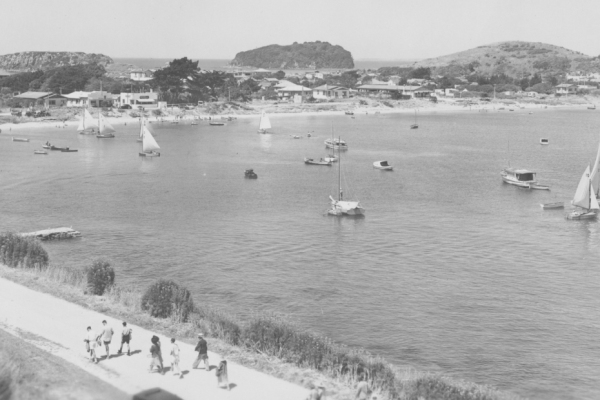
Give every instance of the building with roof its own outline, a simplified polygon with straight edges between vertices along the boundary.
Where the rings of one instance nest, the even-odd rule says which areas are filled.
[[[395,92],[405,96],[415,97],[413,92],[421,87],[419,86],[407,86],[409,85],[400,86],[387,83],[389,84],[372,84],[362,85],[357,87],[358,92],[365,95],[379,95],[388,96]]]
[[[91,91],[88,96],[89,105],[92,107],[112,107],[114,104],[115,96],[108,92],[104,91]]]
[[[136,70],[130,71],[130,79],[134,81],[141,82],[143,82],[148,81],[153,79],[153,71],[149,69],[145,70]]]
[[[143,92],[141,93],[121,93],[118,97],[118,102],[119,106],[125,105],[150,107],[151,108],[158,107],[158,92]]]
[[[344,87],[331,85],[322,85],[313,89],[313,97],[316,99],[321,99],[325,100],[337,98],[348,98],[350,93],[349,89]]]
[[[13,100],[14,99],[18,100],[22,107],[32,107],[37,105],[41,105],[47,108],[53,106],[62,106],[66,104],[66,100],[64,96],[56,94],[52,92],[27,92],[13,96]]]
[[[555,87],[555,93],[561,95],[575,94],[577,90],[577,85],[573,84],[560,84]]]
[[[67,100],[66,105],[68,107],[88,107],[89,103],[88,100],[89,92],[76,91],[71,93],[63,95]]]
[[[295,102],[299,101],[294,97],[299,96],[302,102],[309,98],[313,96],[313,89],[298,85],[294,85],[292,86],[286,86],[276,90],[279,100],[285,100],[289,101],[294,100]]]

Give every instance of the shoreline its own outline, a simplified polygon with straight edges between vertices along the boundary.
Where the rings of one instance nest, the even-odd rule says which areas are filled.
[[[393,108],[380,102],[371,100],[371,104],[361,105],[359,101],[348,103],[319,103],[295,104],[283,103],[279,104],[271,103],[262,103],[252,104],[252,110],[244,110],[239,113],[227,111],[210,115],[206,110],[202,113],[201,109],[189,110],[182,113],[166,110],[164,115],[159,118],[165,122],[177,121],[190,122],[199,118],[200,124],[209,117],[217,119],[232,117],[240,119],[260,118],[260,114],[265,110],[271,118],[299,116],[329,116],[344,115],[345,111],[351,110],[358,116],[384,114],[404,114],[413,115],[416,109],[421,114],[445,114],[486,111],[490,112],[512,112],[507,109],[515,106],[515,113],[525,110],[529,112],[536,110],[540,111],[545,110],[582,108],[594,103],[553,104],[548,101],[543,103],[530,101],[522,103],[507,99],[494,102],[475,103],[470,106],[465,103],[460,103],[455,100],[442,99],[438,104],[427,100],[396,101]],[[27,121],[17,123],[7,122],[0,124],[0,134],[7,134],[11,132],[27,129],[46,128],[77,128],[79,121],[73,119],[63,122],[56,120]],[[104,117],[112,126],[119,126],[132,123],[139,123],[139,118],[129,115],[134,109],[123,113],[121,117]],[[148,119],[150,126],[161,122],[151,114],[152,110],[146,110],[150,112]],[[497,110],[502,106],[505,110]]]

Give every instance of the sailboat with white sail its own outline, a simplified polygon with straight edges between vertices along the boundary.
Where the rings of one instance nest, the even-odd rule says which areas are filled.
[[[267,130],[271,128],[271,124],[268,115],[263,111],[260,119],[258,133],[264,133],[262,134],[268,133]]]
[[[413,123],[410,127],[410,129],[418,129],[419,127],[418,123],[417,122],[417,111],[415,108],[415,116],[414,125]]]
[[[574,196],[572,203],[575,206],[579,208],[567,215],[567,219],[573,220],[590,219],[596,218],[598,210],[600,209],[591,180],[590,173],[590,166],[588,165],[581,178]]]
[[[161,149],[158,144],[154,138],[151,133],[146,127],[147,126],[142,125],[142,152],[139,153],[139,156],[150,157],[157,157],[161,154],[157,151]]]
[[[347,201],[343,200],[343,191],[341,183],[341,152],[339,153],[338,172],[338,199],[336,200],[331,196],[329,196],[331,203],[331,209],[327,211],[329,215],[340,216],[348,215],[349,216],[361,216],[365,214],[365,209],[361,206],[359,201]]]
[[[92,116],[87,109],[84,109],[77,129],[80,134],[95,134],[98,128],[98,124],[96,120]]]
[[[100,111],[98,120],[99,124],[99,134],[95,136],[98,138],[114,138],[115,136],[114,134],[116,131],[113,127],[105,118],[102,114]]]
[[[590,177],[591,184],[595,190],[595,195],[598,200],[600,197],[600,145],[599,145],[596,158],[592,168],[591,170]]]

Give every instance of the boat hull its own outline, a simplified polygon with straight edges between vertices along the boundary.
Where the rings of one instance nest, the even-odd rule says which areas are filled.
[[[328,161],[314,161],[313,159],[305,158],[304,160],[305,164],[310,165],[317,165],[332,166],[332,162]]]
[[[560,209],[564,208],[564,202],[554,202],[556,203],[552,203],[540,204],[540,205],[542,209]]]
[[[29,142],[29,139],[25,138],[17,138],[13,137],[12,140],[14,142]]]
[[[581,220],[594,219],[597,217],[597,213],[593,211],[587,212],[582,212],[574,211],[566,216],[566,219],[571,220]]]
[[[45,151],[40,150],[36,150],[35,152],[34,150],[34,154],[39,155],[45,155],[49,154]]]
[[[160,157],[160,153],[155,152],[147,153],[141,152],[140,151],[139,156],[144,157]]]
[[[115,135],[109,134],[107,135],[96,135],[97,138],[115,138]]]
[[[78,152],[78,150],[76,149],[70,149],[66,148],[68,149],[62,149],[61,152]]]

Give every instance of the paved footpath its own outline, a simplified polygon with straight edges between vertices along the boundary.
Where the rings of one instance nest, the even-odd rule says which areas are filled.
[[[130,325],[133,330],[131,348],[133,355],[111,356],[109,360],[104,359],[105,352],[102,347],[97,353],[103,358],[98,364],[91,363],[87,357],[83,340],[86,334],[86,327],[90,325],[95,332],[99,332],[102,326],[101,321],[105,319],[115,332],[111,346],[111,354],[116,354],[120,343],[121,321],[43,293],[35,291],[0,277],[0,328],[81,368],[131,395],[150,388],[160,387],[185,399],[218,399],[305,400],[309,391],[299,386],[228,361],[228,368],[231,391],[218,388],[214,368],[210,371],[190,368],[197,355],[192,345],[178,342],[181,352],[180,367],[184,373],[183,380],[169,372],[164,375],[148,372],[150,340],[154,333],[134,325]],[[160,338],[165,366],[169,361],[170,338],[156,334]],[[210,366],[216,366],[222,359],[219,355],[209,351]],[[210,337],[208,343],[210,350]]]

